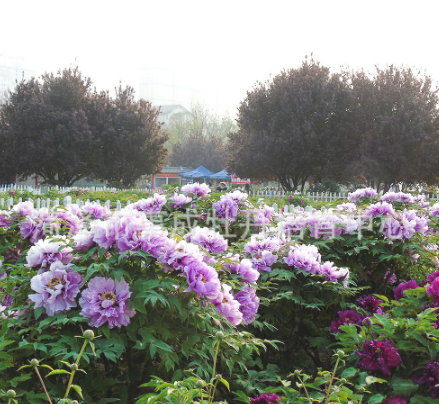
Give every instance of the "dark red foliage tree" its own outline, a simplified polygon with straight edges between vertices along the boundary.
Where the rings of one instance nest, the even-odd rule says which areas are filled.
[[[229,134],[229,149],[230,157],[228,163],[229,171],[243,177],[250,177],[254,179],[275,179],[288,191],[296,190],[299,186],[302,191],[306,181],[310,179],[318,180],[322,178],[343,179],[352,157],[351,149],[358,143],[352,130],[353,124],[351,109],[352,95],[346,78],[339,74],[330,74],[329,69],[312,60],[303,62],[300,68],[283,71],[271,81],[257,84],[253,90],[247,93],[247,98],[240,104],[238,120],[239,132]]]
[[[369,76],[362,71],[349,74],[355,100],[354,109],[356,128],[361,140],[357,148],[355,170],[357,174],[364,177],[368,185],[387,191],[392,184],[436,183],[439,175],[439,135],[438,88],[433,88],[431,78],[406,68],[398,68],[391,66],[383,70],[377,68],[374,77]]]
[[[130,87],[123,88],[119,87],[116,91],[116,99],[109,99],[107,94],[101,94],[97,97],[96,106],[98,119],[94,123],[98,137],[98,143],[99,155],[98,164],[94,164],[93,171],[96,176],[110,182],[120,182],[125,186],[132,186],[141,175],[159,172],[165,162],[167,151],[164,145],[168,138],[166,134],[160,131],[160,125],[157,120],[159,111],[152,107],[151,103],[144,100],[136,101],[134,97],[134,90]]]
[[[76,68],[60,71],[56,74],[44,74],[39,81],[34,78],[19,82],[0,110],[0,171],[3,177],[37,174],[47,183],[71,186],[75,181],[90,175],[109,181],[116,180],[127,186],[131,186],[140,175],[155,172],[163,161],[167,150],[163,147],[166,137],[159,133],[159,126],[157,122],[157,113],[147,101],[134,102],[132,88],[118,90],[116,98],[112,99],[104,92],[99,94],[91,90],[91,80],[82,76],[80,70]]]

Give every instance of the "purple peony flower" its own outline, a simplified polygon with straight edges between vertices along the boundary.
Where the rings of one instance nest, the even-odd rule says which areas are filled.
[[[280,400],[280,397],[275,394],[273,394],[263,393],[263,394],[255,398],[250,398],[250,404],[281,404],[279,400]]]
[[[81,208],[76,204],[69,204],[67,207],[67,211],[76,216],[79,218],[82,218],[83,216]]]
[[[95,327],[99,327],[108,322],[109,328],[127,326],[135,313],[134,309],[130,310],[128,300],[131,295],[128,284],[122,279],[120,283],[112,279],[101,277],[95,277],[89,281],[88,286],[82,293],[79,303],[82,309],[80,314],[91,319],[89,324]]]
[[[133,204],[132,208],[141,212],[144,212],[148,216],[155,216],[159,215],[163,207],[167,202],[166,196],[155,193],[153,197],[146,199],[142,199]]]
[[[437,203],[430,207],[429,212],[430,216],[434,217],[439,216],[439,203]]]
[[[157,234],[146,232],[142,236],[142,249],[149,253],[161,263],[169,267],[168,270],[172,270],[175,269],[170,267],[180,256],[180,252],[177,247],[178,242],[175,239],[169,238],[164,235]]]
[[[5,229],[9,228],[13,221],[10,216],[11,216],[11,213],[8,211],[0,210],[0,227]]]
[[[396,193],[394,192],[387,192],[387,193],[380,197],[380,201],[401,202],[407,204],[412,203],[414,202],[414,198],[409,194],[408,194],[401,192]]]
[[[256,283],[256,282],[260,276],[260,274],[253,266],[252,262],[248,259],[244,259],[239,262],[239,256],[237,253],[235,256],[229,257],[229,262],[223,262],[224,267],[232,273],[238,274],[242,277],[242,281],[252,283]]]
[[[431,398],[435,398],[439,397],[439,361],[430,361],[425,367],[421,376],[415,376],[413,379],[421,386],[427,387],[430,394]]]
[[[99,204],[95,202],[86,202],[82,208],[82,215],[86,218],[97,220],[107,218],[111,216],[111,212],[106,206],[102,206]]]
[[[364,214],[366,218],[370,218],[374,217],[378,215],[392,215],[395,213],[394,209],[392,205],[386,202],[382,202],[374,204],[370,205],[365,211]]]
[[[430,283],[434,281],[435,279],[439,277],[439,271],[437,271],[432,273],[427,276],[427,282]]]
[[[389,396],[384,403],[385,404],[407,404],[407,400],[404,397],[400,396]]]
[[[177,254],[175,255],[175,259],[171,265],[177,270],[184,271],[186,266],[196,265],[204,261],[203,255],[196,244],[188,243],[184,240],[181,241],[176,244],[176,250]]]
[[[116,248],[119,252],[130,251],[137,251],[141,248],[142,242],[142,235],[144,231],[148,231],[152,227],[154,227],[151,222],[144,217],[136,217],[126,216],[120,218],[116,225],[117,230],[116,233]],[[115,219],[111,219],[110,222],[114,220]]]
[[[221,199],[225,198],[229,198],[235,201],[238,205],[242,205],[245,204],[248,198],[248,194],[246,193],[244,193],[238,190],[233,191],[224,195],[221,195]]]
[[[284,258],[285,263],[290,266],[294,266],[295,267],[311,273],[315,274],[320,272],[320,268],[321,256],[318,251],[317,247],[310,245],[299,245],[301,246],[291,248],[288,256]]]
[[[219,314],[220,314],[227,318],[228,321],[235,326],[240,324],[243,320],[243,314],[240,310],[240,304],[234,297],[231,292],[231,287],[223,283],[222,289],[214,299],[210,299],[211,303],[214,304]]]
[[[364,316],[356,311],[357,310],[348,310],[346,311],[340,311],[338,312],[339,318],[331,322],[330,329],[331,327],[331,332],[335,334],[341,332],[343,332],[338,328],[342,325],[350,324],[361,325],[364,318]]]
[[[197,226],[191,230],[192,231],[185,236],[186,241],[205,247],[210,253],[219,254],[227,250],[227,241],[220,233],[210,229],[206,227],[201,227]]]
[[[278,256],[273,254],[272,252],[267,250],[264,250],[254,254],[251,258],[252,265],[259,271],[262,271],[271,272],[271,266],[277,261],[278,257]]]
[[[203,183],[202,184],[198,183],[193,183],[195,184],[188,184],[182,187],[181,192],[182,190],[183,194],[188,195],[194,197],[200,197],[208,195],[211,191],[211,190],[207,184]]]
[[[99,247],[103,248],[108,249],[114,244],[116,240],[117,231],[117,220],[112,220],[104,221],[96,220],[91,223],[91,232],[93,235],[93,240]]]
[[[259,209],[256,209],[252,210],[242,211],[242,213],[247,214],[249,218],[250,219],[254,222],[254,226],[260,227],[264,227],[270,223],[270,219],[266,217],[264,211],[263,211]]]
[[[387,216],[385,222],[385,229],[383,233],[385,237],[392,239],[397,239],[401,240],[406,239],[410,239],[416,232],[417,220],[409,220],[405,215],[397,212],[394,216]]]
[[[356,205],[353,203],[347,202],[349,203],[344,203],[337,205],[336,210],[339,212],[343,212],[351,214],[353,213],[358,209]]]
[[[237,216],[238,212],[238,205],[233,199],[229,198],[224,198],[213,204],[213,208],[215,209],[218,214],[219,217],[223,219],[232,220]]]
[[[371,314],[379,313],[380,314],[384,314],[384,313],[380,307],[379,307],[382,301],[372,295],[367,296],[356,299],[356,305],[362,308]]]
[[[71,252],[73,251],[71,247],[66,247],[66,241],[64,237],[60,236],[55,238],[48,238],[39,241],[33,246],[29,250],[26,258],[27,262],[26,267],[31,268],[40,266],[42,271],[46,270],[51,264],[57,261],[67,264],[71,262],[73,258]]]
[[[66,227],[71,234],[74,235],[78,233],[83,227],[83,221],[77,216],[73,214],[67,210],[63,210],[59,212],[58,212],[56,216],[57,216],[58,220],[62,222],[60,227]]]
[[[260,299],[256,295],[256,290],[248,285],[244,285],[243,290],[239,291],[234,297],[240,304],[239,309],[243,316],[243,324],[248,325],[254,321],[258,310],[259,306]]]
[[[200,296],[209,298],[210,299],[215,299],[221,291],[221,284],[216,270],[202,262],[193,261],[189,266],[184,266],[184,271],[187,277],[188,288],[184,291],[193,291]]]
[[[51,270],[35,276],[31,280],[31,289],[38,293],[29,295],[29,299],[35,303],[34,308],[45,308],[47,315],[52,316],[57,313],[68,311],[77,305],[75,299],[83,285],[83,281],[84,277],[77,272],[73,272],[67,269],[62,269],[63,265],[51,264]]]
[[[17,213],[22,217],[25,217],[30,216],[34,213],[33,203],[29,201],[25,201],[27,202],[21,202],[13,206],[12,211],[12,212]]]
[[[372,198],[377,196],[377,192],[374,189],[370,188],[362,188],[364,189],[359,189],[349,195],[348,198],[350,202],[357,202],[362,199],[366,197]]]
[[[401,363],[401,359],[397,349],[392,345],[392,341],[385,339],[381,341],[375,340],[368,340],[364,342],[362,351],[355,351],[363,359],[357,364],[361,367],[368,371],[381,371],[384,375],[389,376],[391,375],[390,367],[398,367]]]
[[[247,256],[254,254],[259,254],[263,251],[266,250],[275,252],[279,251],[280,247],[282,243],[281,239],[273,237],[260,239],[259,237],[253,236],[250,241],[247,242],[244,247],[244,251]]]
[[[418,286],[416,282],[417,281],[411,280],[405,283],[400,283],[396,289],[394,291],[394,296],[395,300],[398,300],[404,297],[404,291],[408,289],[416,289]]]
[[[29,238],[32,244],[36,244],[40,240],[46,235],[50,234],[57,233],[60,228],[60,224],[55,222],[55,219],[46,208],[43,208],[38,211],[33,211],[32,215],[25,218],[26,219],[19,224],[20,232],[23,238]]]
[[[341,268],[335,267],[333,262],[328,261],[321,265],[320,264],[320,269],[316,272],[325,276],[328,281],[334,282],[338,282],[343,277],[343,284],[346,289],[350,273],[348,268]]]
[[[434,302],[439,303],[439,278],[436,277],[429,285],[427,289],[427,294],[429,294]]]
[[[83,229],[78,232],[73,238],[75,245],[75,249],[79,251],[86,251],[94,245],[93,237],[94,237],[93,233],[87,230]]]
[[[174,193],[174,195],[170,202],[169,203],[170,206],[175,209],[179,209],[192,201],[192,198],[185,196],[187,195]]]

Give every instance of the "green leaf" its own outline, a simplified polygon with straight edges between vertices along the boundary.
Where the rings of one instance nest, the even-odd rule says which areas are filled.
[[[151,359],[153,359],[155,355],[156,351],[156,346],[153,344],[151,344],[150,347],[150,353]]]
[[[402,379],[398,377],[395,375],[392,379],[391,383],[393,388],[394,395],[409,395],[415,391],[419,388],[418,384],[409,379]]]
[[[219,381],[224,384],[229,391],[230,391],[229,383],[224,379],[222,377]]]
[[[60,369],[56,369],[58,370],[55,370],[46,375],[46,377],[53,375],[62,374],[69,374],[69,375],[72,373],[65,370]]]
[[[71,388],[75,390],[81,398],[81,399],[85,399],[83,397],[82,391],[82,388],[80,386],[76,385],[71,385]]]
[[[372,396],[371,396],[368,402],[370,404],[378,404],[382,402],[386,397],[384,395],[380,394],[376,394]]]
[[[352,367],[351,367],[344,370],[341,375],[342,378],[349,378],[355,375],[358,371],[356,368]]]

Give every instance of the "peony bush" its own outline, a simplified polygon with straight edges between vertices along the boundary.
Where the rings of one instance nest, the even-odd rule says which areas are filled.
[[[22,202],[0,213],[0,327],[0,387],[5,393],[12,388],[22,402],[44,403],[49,395],[54,402],[64,399],[87,403],[136,402],[197,402],[327,402],[332,399],[342,402],[382,402],[400,397],[408,401],[435,398],[436,350],[439,279],[434,275],[439,264],[437,240],[439,205],[409,194],[389,193],[379,197],[372,189],[358,190],[332,209],[310,212],[300,209],[290,213],[278,212],[264,204],[257,206],[241,191],[212,195],[206,184],[189,184],[178,191],[141,198],[121,210],[109,209],[97,203],[35,210],[31,202]],[[94,331],[93,343],[82,345],[78,338],[87,328]],[[410,333],[410,344],[401,337],[402,328]],[[405,369],[411,366],[425,370],[409,374]],[[294,389],[287,376],[300,379]],[[340,347],[345,353],[333,355],[333,348]],[[43,384],[34,369],[41,369]],[[41,366],[29,365],[35,358]]]

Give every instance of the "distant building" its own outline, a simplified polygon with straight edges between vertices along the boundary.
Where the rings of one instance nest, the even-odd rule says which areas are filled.
[[[188,109],[195,102],[200,102],[203,97],[203,91],[198,87],[199,85],[197,78],[188,76],[178,72],[174,69],[158,67],[151,67],[147,68],[141,68],[139,72],[140,74],[139,93],[141,98],[151,102],[154,106],[173,105],[181,105]]]
[[[181,116],[189,114],[191,114],[186,108],[181,105],[164,105],[160,106],[160,113],[158,117],[158,121],[162,123],[162,128],[166,128],[169,124],[172,118],[176,116]]]
[[[184,172],[190,171],[193,168],[179,167],[164,167],[161,172],[152,176],[152,189],[160,188],[167,184],[177,183],[181,186],[181,179],[178,174]]]
[[[4,55],[0,54],[0,103],[4,101],[6,94],[5,94],[7,90],[13,90],[18,82],[23,79],[21,78],[28,79],[32,76],[37,75],[35,71],[25,68],[24,59],[19,57],[11,57]]]

